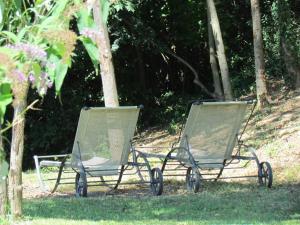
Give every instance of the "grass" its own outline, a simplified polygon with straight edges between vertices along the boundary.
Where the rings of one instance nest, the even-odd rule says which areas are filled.
[[[224,183],[207,183],[202,192],[195,194],[169,195],[157,197],[147,196],[133,196],[117,195],[89,197],[84,199],[80,199],[72,197],[46,197],[38,199],[27,199],[24,203],[24,219],[22,224],[35,224],[39,225],[46,224],[300,224],[300,184],[295,184],[275,186],[273,189],[268,189],[252,184]]]
[[[297,166],[292,166],[284,169],[283,171],[283,175],[284,175],[286,181],[291,182],[295,181],[296,180],[300,180],[300,172],[299,174],[300,169],[300,165],[295,165]]]
[[[205,183],[203,192],[195,194],[187,193],[177,187],[183,183],[174,180],[166,183],[166,194],[158,197],[137,194],[133,195],[133,190],[120,191],[113,195],[104,195],[94,191],[88,198],[76,198],[72,195],[24,199],[24,217],[18,224],[46,225],[51,224],[55,225],[66,224],[85,224],[89,225],[104,224],[110,224],[115,225],[126,224],[178,224],[182,225],[199,224],[281,224],[293,225],[300,224],[300,166],[294,155],[284,158],[286,166],[274,169],[275,183],[272,189],[268,189],[256,186],[255,181],[248,183],[229,182]],[[257,112],[250,126],[255,135],[250,132],[249,141],[257,147],[262,147],[267,156],[275,161],[283,160],[282,156],[277,156],[283,151],[288,154],[297,148],[299,142],[281,138],[281,128],[289,128],[281,118],[290,112],[289,107],[280,107],[281,111],[276,108],[270,108],[261,113]],[[34,172],[24,173],[24,181],[29,185],[37,182]],[[65,186],[62,191],[73,191],[74,186]],[[298,129],[299,122],[289,122]],[[0,219],[0,224],[8,224],[8,222]],[[176,188],[180,191],[170,191],[170,187]],[[292,115],[297,115],[300,122],[299,111]],[[265,117],[268,121],[263,121]]]

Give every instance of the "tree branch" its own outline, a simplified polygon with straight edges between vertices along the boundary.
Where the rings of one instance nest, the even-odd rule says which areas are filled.
[[[194,78],[193,82],[201,88],[205,93],[214,98],[219,98],[223,97],[209,91],[201,81],[200,82],[199,76],[196,70],[185,60],[171,51],[166,49],[164,49],[165,52],[170,55],[177,59],[178,61],[182,63],[190,69],[194,76]]]
[[[12,127],[21,122],[23,120],[21,120],[17,118],[15,122],[11,123],[9,123],[9,125],[5,128],[1,130],[0,131],[0,135],[1,135]],[[36,100],[34,101],[29,105],[26,108],[21,114],[18,115],[20,116],[25,114],[25,113],[31,109],[32,110],[38,110],[40,109],[34,108],[34,105],[40,100]]]

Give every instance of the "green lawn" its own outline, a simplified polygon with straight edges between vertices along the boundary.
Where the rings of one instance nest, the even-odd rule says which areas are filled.
[[[36,199],[25,200],[24,209],[25,223],[38,225],[47,224],[300,224],[300,185],[296,184],[276,186],[271,189],[262,188],[254,184],[218,183],[205,184],[203,192],[196,194],[186,194],[167,195],[158,197],[146,196],[135,196],[117,195],[88,197],[84,199],[80,199],[72,197],[47,197]]]

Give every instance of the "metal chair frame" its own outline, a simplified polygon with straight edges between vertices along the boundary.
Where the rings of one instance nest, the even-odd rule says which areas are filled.
[[[241,133],[237,135],[237,141],[236,152],[232,155],[230,160],[224,160],[221,166],[220,163],[201,163],[194,159],[189,147],[180,147],[176,147],[182,138],[184,138],[188,146],[188,136],[182,136],[182,133],[186,119],[182,122],[181,131],[180,129],[178,140],[172,144],[171,148],[166,156],[154,154],[146,154],[147,157],[155,157],[160,159],[162,163],[161,171],[162,171],[164,177],[177,177],[184,176],[186,177],[187,189],[191,191],[198,192],[201,186],[202,180],[211,180],[216,181],[220,179],[250,178],[258,178],[258,184],[270,187],[272,186],[273,178],[271,165],[267,162],[260,162],[255,152],[255,149],[244,144],[241,139],[253,114],[256,105],[256,101],[247,101],[247,104],[253,104],[250,114],[246,121]],[[232,176],[228,177],[222,176],[225,169],[244,169],[251,161],[255,161],[258,169],[257,175],[241,176]],[[173,155],[180,150],[184,150],[188,156],[186,162]],[[200,100],[193,100],[187,105],[186,115],[187,115],[192,104],[200,105],[204,102]],[[241,149],[243,148],[252,155],[250,156],[241,155]],[[208,168],[204,166],[209,164],[214,165],[219,164],[220,168]],[[235,167],[228,167],[231,165],[238,164],[242,161],[246,162],[243,166]],[[185,171],[185,174],[173,173],[179,171]],[[190,177],[192,171],[195,176]]]
[[[118,169],[91,169],[83,165],[81,158],[80,147],[79,152],[78,162],[79,166],[73,168],[70,162],[71,154],[41,156],[34,156],[34,159],[36,168],[36,172],[40,186],[43,191],[49,191],[53,194],[61,184],[75,184],[75,188],[76,196],[82,197],[86,197],[88,187],[93,186],[105,186],[110,188],[110,191],[116,190],[119,185],[148,184],[150,185],[150,189],[153,195],[161,195],[163,191],[163,178],[162,173],[159,168],[153,168],[152,170],[145,154],[135,149],[131,141],[130,142],[130,153],[132,157],[131,161],[124,165],[120,165]],[[50,170],[53,172],[57,172],[57,177],[52,179],[48,179],[48,181],[56,181],[54,186],[51,190],[46,184],[42,177],[41,170],[44,167],[52,167],[42,164],[41,162],[46,159],[59,159],[59,165],[56,170]],[[121,183],[123,176],[128,176],[130,175],[138,175],[140,181],[134,182],[123,182]],[[92,172],[115,172],[119,175],[108,175],[94,176]],[[61,177],[65,174],[69,174],[70,173],[75,173],[75,181],[71,182],[69,180],[74,178],[74,177]],[[92,181],[88,179],[93,177],[99,177],[100,181]],[[149,177],[147,181],[144,175],[145,171]],[[143,162],[137,162],[140,157]],[[105,179],[105,177],[114,177],[112,178]],[[129,173],[125,173],[125,171],[129,171]],[[79,143],[77,143],[79,148]]]

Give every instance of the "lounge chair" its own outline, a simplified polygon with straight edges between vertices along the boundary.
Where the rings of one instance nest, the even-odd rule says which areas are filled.
[[[256,104],[251,101],[223,102],[208,102],[194,101],[191,106],[187,120],[182,133],[178,141],[172,145],[171,149],[165,158],[161,170],[165,176],[173,176],[165,174],[182,169],[186,171],[186,181],[187,189],[191,191],[197,192],[201,186],[202,180],[209,180],[241,178],[241,176],[221,177],[224,169],[232,169],[229,165],[237,164],[242,160],[251,161],[255,161],[258,169],[257,175],[253,176],[242,176],[245,177],[257,177],[260,185],[264,185],[271,188],[273,178],[271,165],[267,162],[260,162],[253,148],[244,144],[241,138],[250,119],[250,117],[245,122],[244,128],[241,130],[248,109],[252,107],[251,116],[254,110]],[[244,156],[241,154],[249,152],[250,156]],[[246,163],[238,168],[243,168],[248,164]],[[177,167],[174,169],[176,162],[178,163]]]
[[[108,186],[113,190],[117,188],[120,183],[125,171],[130,171],[129,175],[136,174],[141,178],[138,182],[126,182],[126,184],[149,184],[151,190],[154,195],[160,195],[163,189],[162,176],[161,170],[157,168],[151,169],[147,158],[140,152],[135,150],[131,143],[131,140],[134,134],[140,109],[139,107],[121,107],[111,108],[97,107],[95,108],[85,108],[81,110],[76,135],[71,154],[65,155],[34,156],[37,174],[42,190],[54,192],[60,184],[69,184],[74,182],[68,182],[69,179],[74,179],[74,176],[69,175],[70,172],[75,172],[75,190],[77,196],[87,197],[87,190],[89,186]],[[42,174],[46,167],[51,170],[58,167],[58,171],[57,177],[51,180],[57,180],[52,190],[48,187]],[[100,177],[100,180],[89,179],[94,177]],[[65,174],[69,176],[61,178]],[[117,178],[110,178],[117,175]]]

